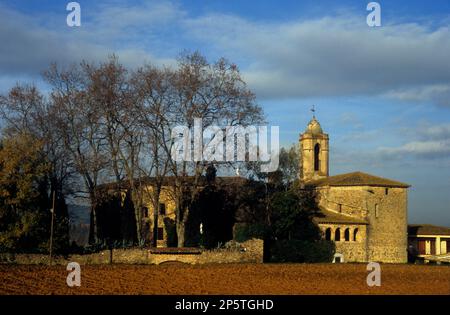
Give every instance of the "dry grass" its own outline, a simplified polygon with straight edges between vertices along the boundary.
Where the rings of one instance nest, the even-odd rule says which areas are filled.
[[[66,284],[67,271],[64,266],[34,266],[0,265],[0,294],[219,294],[245,294],[249,295],[272,294],[435,294],[450,294],[450,266],[390,265],[382,265],[382,287],[369,288],[366,283],[367,272],[365,264],[342,264],[338,265],[324,264],[241,264],[219,265],[200,265],[168,264],[157,266],[122,265],[81,266],[81,287],[69,288]]]

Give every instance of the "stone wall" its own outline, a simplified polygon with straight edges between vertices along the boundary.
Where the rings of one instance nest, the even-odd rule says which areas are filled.
[[[242,250],[239,251],[235,250],[215,250],[207,251],[203,252],[198,262],[199,263],[207,263],[211,262],[220,263],[236,263],[240,262],[257,263],[263,263],[264,241],[260,239],[253,239],[242,243]]]
[[[325,232],[328,228],[331,229],[331,240],[335,241],[336,251],[336,254],[343,254],[345,262],[368,262],[367,251],[367,244],[366,229],[366,225],[359,225],[337,224],[320,224],[319,226],[323,234],[324,239],[325,237]],[[335,240],[335,234],[338,227],[340,232],[340,241]],[[349,229],[350,238],[347,242],[345,239],[345,229]],[[355,233],[354,235],[355,230],[357,231],[356,240],[354,239]]]
[[[241,243],[241,249],[236,248],[228,249],[205,250],[198,254],[155,254],[149,253],[148,260],[150,264],[158,264],[170,261],[175,261],[193,264],[222,263],[263,263],[263,240],[257,239],[253,239],[248,241]]]
[[[363,186],[344,186],[340,187],[317,187],[319,201],[319,205],[329,210],[361,219],[366,219],[368,212],[368,206],[372,201],[372,194],[369,192],[370,188]]]
[[[166,247],[168,239],[168,233],[167,228],[165,224],[164,219],[169,218],[167,219],[175,220],[175,214],[176,206],[172,189],[170,186],[163,186],[160,193],[159,200],[160,204],[165,204],[165,215],[158,214],[158,228],[162,229],[163,233],[162,238],[157,240],[157,247]],[[146,216],[143,221],[147,224],[150,233],[152,233],[154,225],[154,217],[155,211],[154,206],[150,197],[152,196],[154,187],[150,185],[145,187],[146,193],[143,194],[143,203],[148,210],[147,218]],[[158,211],[160,209],[155,209]]]
[[[240,244],[241,249],[226,249],[206,250],[202,251],[198,254],[154,254],[145,249],[114,249],[112,252],[112,262],[118,264],[158,264],[170,261],[175,261],[193,264],[222,263],[263,263],[263,241],[258,239],[253,239]],[[66,258],[60,257],[56,257],[52,260],[54,264],[65,265],[71,262],[76,262],[81,265],[94,264],[109,264],[111,260],[111,252],[108,250],[97,253],[85,255],[72,255]],[[48,264],[49,260],[48,255],[28,254],[0,254],[0,263],[31,264]]]
[[[343,187],[326,187],[318,189],[319,195],[319,204],[324,208],[347,215],[367,220],[368,224],[367,229],[367,260],[389,263],[407,263],[407,189],[403,188],[394,188],[363,186],[345,186]]]
[[[407,190],[402,188],[390,188],[387,195],[384,188],[377,188],[374,193],[378,200],[378,210],[377,212],[374,205],[369,209],[368,220],[370,224],[368,228],[368,253],[370,261],[379,261],[393,263],[407,263]]]

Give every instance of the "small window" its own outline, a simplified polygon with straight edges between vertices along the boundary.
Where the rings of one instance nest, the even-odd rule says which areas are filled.
[[[375,218],[378,218],[379,216],[379,208],[378,204],[375,204]]]
[[[157,239],[160,240],[164,240],[164,228],[160,227],[158,227],[157,232]]]
[[[346,242],[350,241],[350,232],[349,228],[347,228],[344,233],[345,240]]]
[[[325,239],[329,241],[331,240],[331,232],[332,234],[331,228],[327,228],[325,232]]]
[[[340,228],[337,228],[335,232],[335,241],[340,241]]]
[[[160,203],[159,208],[159,214],[162,215],[166,215],[166,205],[164,203]]]
[[[342,211],[342,204],[338,204],[338,212],[341,213]]]
[[[320,144],[317,143],[314,148],[314,171],[319,171],[320,169]]]
[[[385,188],[385,195],[388,195],[389,193],[389,188]]]
[[[358,231],[357,227],[354,231],[353,236],[353,241],[355,241],[356,243],[357,239]]]
[[[148,218],[149,214],[148,208],[146,207],[142,207],[142,212],[143,218]]]

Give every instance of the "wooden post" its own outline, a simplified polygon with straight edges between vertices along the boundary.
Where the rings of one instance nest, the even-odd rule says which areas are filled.
[[[50,235],[49,254],[49,265],[53,264],[52,263],[52,247],[53,239],[54,221],[55,203],[55,191],[53,191],[53,196],[51,214],[51,228]]]

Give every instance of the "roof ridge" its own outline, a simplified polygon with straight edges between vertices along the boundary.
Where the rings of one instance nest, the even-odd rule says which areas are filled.
[[[368,224],[367,220],[363,218],[348,215],[330,210],[324,207],[319,207],[319,212],[314,217],[314,221],[318,222],[319,223],[333,223],[350,224]]]
[[[369,186],[392,187],[397,187],[406,188],[410,187],[410,185],[394,180],[387,178],[382,177],[359,171],[354,171],[356,172],[352,172],[341,174],[339,174],[308,182],[307,185],[330,186]]]

